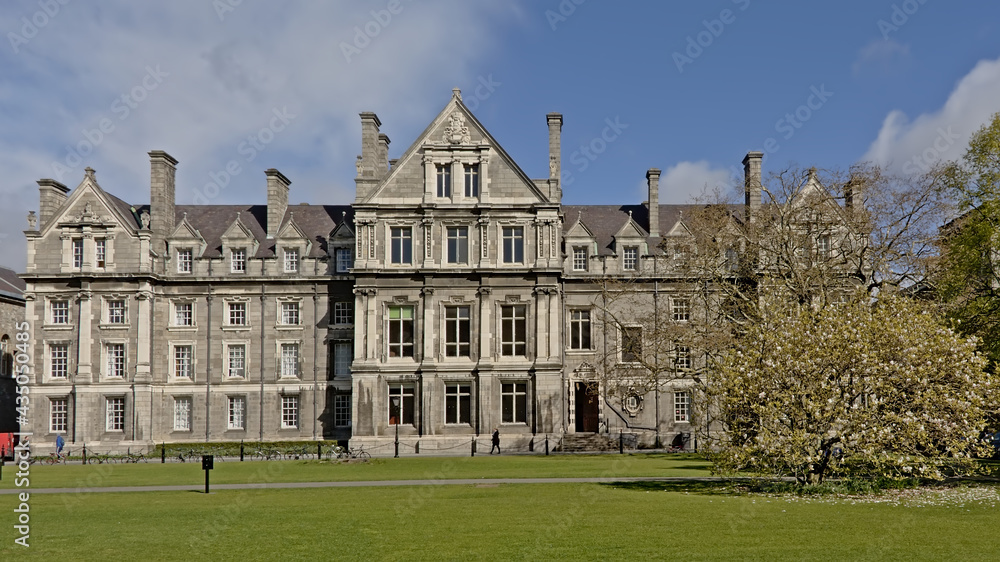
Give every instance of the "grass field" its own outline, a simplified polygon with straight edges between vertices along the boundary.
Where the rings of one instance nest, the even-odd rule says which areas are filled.
[[[669,483],[609,484],[523,484],[215,491],[211,494],[180,492],[35,494],[31,498],[31,548],[13,545],[14,496],[0,496],[0,558],[149,559],[425,559],[429,560],[508,559],[745,559],[994,560],[1000,547],[996,526],[998,501],[995,488],[983,488],[981,494],[953,495],[946,501],[863,501],[827,498],[813,499],[727,495],[710,486]],[[704,474],[704,465],[696,458],[598,456],[594,457],[517,457],[461,459],[402,459],[366,465],[332,466],[296,462],[217,465],[212,482],[222,482],[226,471],[234,483],[275,473],[274,481],[313,480],[318,471],[347,469],[337,475],[373,479],[538,476],[664,475],[673,470]],[[103,485],[174,483],[202,473],[188,465],[116,466]],[[38,471],[37,487],[83,476],[71,466]],[[10,465],[4,469],[4,485],[12,475]]]
[[[269,461],[246,462],[230,461],[216,462],[210,478],[213,483],[292,482],[379,480],[551,477],[709,476],[709,464],[701,457],[694,455],[637,454],[633,455],[557,456],[488,456],[443,458],[439,457],[411,457],[396,459],[377,459],[367,462]],[[166,463],[151,462],[134,464],[62,465],[31,465],[31,488],[59,487],[82,488],[123,486],[203,484],[204,476],[200,463]],[[8,464],[0,481],[0,490],[14,487],[14,467]]]

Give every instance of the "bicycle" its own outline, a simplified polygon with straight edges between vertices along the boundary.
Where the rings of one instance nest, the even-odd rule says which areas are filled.
[[[147,462],[147,458],[144,454],[140,452],[141,453],[128,453],[127,455],[123,460],[128,463],[137,464],[140,460],[143,462]]]
[[[342,460],[358,460],[367,461],[371,459],[371,454],[364,450],[363,446],[359,446],[356,448],[353,447],[349,448],[340,448],[336,458]]]
[[[49,465],[58,464],[65,464],[67,460],[67,455],[63,453],[58,453],[54,452],[44,459],[44,462]]]

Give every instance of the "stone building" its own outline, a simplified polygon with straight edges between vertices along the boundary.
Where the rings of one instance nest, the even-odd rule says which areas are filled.
[[[138,448],[159,442],[348,439],[380,455],[391,454],[398,433],[402,453],[467,452],[470,443],[500,428],[505,448],[528,449],[584,436],[628,434],[644,444],[665,443],[690,434],[690,395],[684,381],[623,401],[606,397],[592,375],[603,332],[592,312],[595,280],[603,276],[661,276],[648,284],[650,305],[673,311],[663,318],[683,322],[687,303],[665,272],[653,273],[642,258],[656,253],[658,241],[682,231],[680,206],[658,204],[659,169],[648,170],[648,202],[615,206],[563,206],[561,178],[561,114],[546,115],[550,150],[545,178],[533,179],[519,166],[465,106],[457,89],[440,113],[398,159],[389,160],[389,139],[375,113],[361,113],[362,152],[357,161],[356,198],[352,205],[289,205],[290,179],[275,169],[266,170],[266,205],[175,205],[175,159],[162,151],[150,152],[150,204],[129,203],[103,190],[91,168],[73,190],[50,179],[39,180],[40,206],[36,224],[27,229],[26,316],[32,323],[32,355],[35,363],[33,425],[37,442],[54,442],[56,433],[99,450]],[[761,153],[750,153],[743,164],[759,180]]]
[[[24,283],[12,269],[0,267],[0,434],[16,432],[18,427],[16,411],[14,371],[18,329],[23,324],[25,317]]]

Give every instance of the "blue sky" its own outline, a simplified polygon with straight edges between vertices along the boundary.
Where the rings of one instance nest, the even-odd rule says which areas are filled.
[[[101,187],[133,203],[149,202],[148,150],[163,149],[179,160],[177,202],[264,203],[266,168],[276,167],[292,180],[290,201],[335,204],[353,200],[354,157],[360,152],[359,111],[376,111],[391,141],[390,158],[400,155],[459,88],[476,115],[531,177],[547,177],[547,112],[563,113],[564,203],[629,203],[644,200],[644,170],[662,168],[661,203],[684,203],[707,187],[726,190],[739,181],[740,161],[747,150],[765,150],[765,173],[796,166],[841,169],[866,159],[906,173],[961,155],[970,135],[1000,109],[1000,4],[935,0],[808,2],[748,0],[613,2],[599,0],[292,2],[253,0],[177,0],[169,2],[50,0],[6,0],[0,10],[0,124],[0,263],[22,271],[27,210],[38,210],[37,179],[49,176],[75,189],[87,165],[95,168]],[[234,160],[239,171],[218,192],[207,187]]]

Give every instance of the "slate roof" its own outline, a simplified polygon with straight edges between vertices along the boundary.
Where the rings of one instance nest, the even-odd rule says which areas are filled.
[[[0,267],[0,296],[6,297],[22,301],[24,300],[23,293],[26,287],[25,282],[18,276],[16,272],[8,268]]]
[[[565,234],[576,223],[578,216],[596,238],[599,254],[609,255],[614,253],[612,244],[614,236],[628,220],[630,211],[635,222],[648,235],[649,225],[649,214],[647,206],[642,204],[632,205],[562,205],[562,211],[564,215],[563,228]],[[693,205],[671,205],[659,205],[659,229],[661,237],[648,237],[649,249],[654,249],[666,233],[670,231],[682,218],[685,211],[691,212],[699,206]]]

